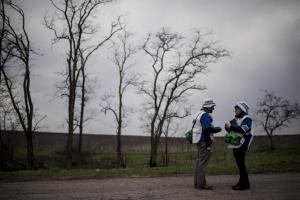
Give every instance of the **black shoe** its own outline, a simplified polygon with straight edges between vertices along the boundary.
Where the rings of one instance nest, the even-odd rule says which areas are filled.
[[[248,186],[236,185],[231,187],[233,188],[231,189],[236,190],[243,190],[250,189],[250,188],[249,184]]]
[[[212,190],[213,188],[213,186],[209,185],[205,185],[207,184],[204,185],[199,187],[199,189],[204,190]]]

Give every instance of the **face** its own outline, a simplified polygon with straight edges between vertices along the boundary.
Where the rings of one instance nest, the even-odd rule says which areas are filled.
[[[235,106],[235,113],[236,115],[240,115],[242,111],[241,110],[239,107]]]
[[[216,106],[213,106],[208,108],[208,112],[211,113],[214,111],[214,107]]]

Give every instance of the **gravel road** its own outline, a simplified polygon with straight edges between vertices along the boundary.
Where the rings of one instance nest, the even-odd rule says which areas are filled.
[[[275,200],[300,199],[300,173],[284,173],[280,174],[250,174],[251,189],[244,191],[235,191],[231,190],[231,185],[235,184],[238,178],[236,175],[230,175],[208,176],[207,180],[209,184],[214,185],[214,190],[208,191],[193,189],[193,176],[142,178],[132,178],[110,179],[96,180],[98,179],[62,181],[40,181],[26,182],[0,183],[0,199],[11,200],[66,200],[70,199],[83,200],[188,200],[197,199],[201,200],[212,199],[223,200],[228,199],[232,200],[239,199],[248,200],[252,199],[263,200]]]

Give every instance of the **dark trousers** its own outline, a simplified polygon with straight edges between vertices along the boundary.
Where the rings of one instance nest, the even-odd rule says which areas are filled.
[[[250,185],[248,175],[247,169],[245,163],[245,157],[246,149],[242,147],[240,148],[234,148],[233,151],[235,159],[236,162],[239,169],[240,176],[238,184],[241,186],[249,187]]]

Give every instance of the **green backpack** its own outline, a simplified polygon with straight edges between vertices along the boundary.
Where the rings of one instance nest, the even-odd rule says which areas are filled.
[[[234,132],[229,132],[231,133],[227,133],[225,136],[225,142],[229,144],[235,145],[239,145],[241,140],[243,136],[241,134]]]

